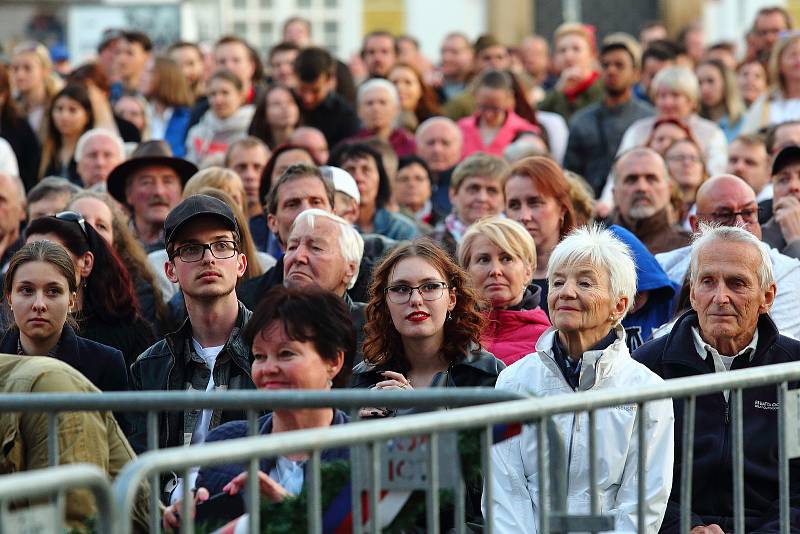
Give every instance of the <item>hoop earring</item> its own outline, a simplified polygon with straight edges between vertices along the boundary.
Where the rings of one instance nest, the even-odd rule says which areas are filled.
[[[448,321],[452,320],[452,313],[449,309],[446,317],[446,321]]]

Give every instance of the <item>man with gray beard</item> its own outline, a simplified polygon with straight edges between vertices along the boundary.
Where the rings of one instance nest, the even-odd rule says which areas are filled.
[[[647,248],[653,255],[689,245],[691,234],[675,223],[676,217],[670,203],[671,189],[667,166],[661,156],[651,148],[637,147],[621,154],[616,160],[613,167],[615,212],[611,216],[610,224],[617,224],[631,231]]]

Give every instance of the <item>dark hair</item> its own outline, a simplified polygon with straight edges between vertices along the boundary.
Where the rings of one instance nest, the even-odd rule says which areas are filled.
[[[96,231],[89,223],[85,222],[81,225],[74,221],[59,219],[55,215],[32,220],[26,230],[26,236],[37,234],[55,234],[62,240],[66,248],[76,256],[81,256],[87,252],[92,252],[94,259],[92,271],[85,281],[84,301],[94,314],[106,321],[132,321],[140,316],[140,307],[128,271],[112,248]]]
[[[75,101],[83,108],[87,115],[87,121],[82,133],[84,133],[94,127],[94,114],[92,105],[86,87],[81,84],[74,83],[66,86],[56,93],[52,99],[47,110],[46,121],[45,137],[42,148],[42,154],[39,172],[40,178],[43,177],[46,169],[57,160],[59,152],[62,148],[63,140],[62,134],[58,131],[53,118],[53,114],[57,101],[63,97],[69,98]]]
[[[362,42],[361,55],[363,55],[366,49],[367,44],[369,40],[377,37],[390,39],[392,41],[392,45],[395,55],[398,51],[398,47],[394,35],[388,31],[383,29],[379,29],[370,32],[364,36]]]
[[[281,42],[271,48],[268,57],[270,61],[273,59],[274,55],[281,52],[294,51],[299,51],[302,49],[297,45],[290,42]]]
[[[375,202],[377,208],[382,208],[389,202],[391,195],[391,187],[388,175],[382,162],[382,158],[379,152],[367,144],[362,142],[341,144],[335,148],[330,158],[330,165],[342,167],[344,162],[354,159],[372,159],[376,165],[379,181],[378,186],[378,190]]]
[[[261,199],[266,208],[269,203],[265,200],[268,194],[272,192],[273,186],[272,180],[278,158],[283,153],[294,150],[298,150],[307,153],[312,162],[315,159],[307,148],[296,144],[286,143],[275,148],[270,157],[262,172],[259,187],[259,199]],[[272,210],[267,212],[275,214]]]
[[[777,124],[773,126],[768,129],[766,134],[765,143],[768,154],[772,154],[775,147],[775,143],[778,130],[783,127],[788,126],[800,126],[800,120],[789,120]]]
[[[637,59],[634,55],[633,51],[624,42],[615,40],[603,44],[600,50],[598,57],[603,58],[601,57],[610,52],[620,50],[626,52],[630,58],[634,68],[638,68]]]
[[[343,388],[348,387],[356,346],[356,334],[350,314],[341,297],[331,292],[314,287],[290,289],[282,285],[278,285],[270,289],[257,305],[252,317],[243,330],[242,337],[246,344],[251,348],[256,337],[264,335],[267,328],[276,322],[282,325],[289,339],[301,342],[311,342],[322,360],[335,362],[339,352],[344,352],[344,360],[341,370],[332,380],[334,388]]]
[[[241,44],[247,51],[250,60],[254,66],[254,70],[251,82],[255,83],[259,81],[263,78],[263,65],[260,59],[259,54],[245,39],[234,35],[226,35],[217,40],[214,45],[215,49],[222,45],[229,44]]]
[[[88,62],[78,67],[69,73],[67,79],[67,83],[75,83],[85,85],[90,82],[103,92],[107,94],[111,91],[110,83],[106,74],[102,67],[96,62]]]
[[[0,62],[0,96],[5,95],[4,101],[0,110],[0,120],[4,123],[7,128],[14,124],[20,117],[19,113],[16,107],[14,99],[12,96],[10,78],[7,66]]]
[[[243,89],[243,83],[238,76],[228,69],[224,68],[220,68],[215,71],[208,79],[208,84],[215,80],[221,80],[226,81],[234,85],[240,93]]]
[[[256,137],[263,141],[267,146],[272,147],[276,145],[275,140],[266,116],[269,95],[276,90],[282,90],[287,92],[294,105],[297,106],[291,89],[282,85],[272,85],[260,95],[250,124],[248,130],[248,134]],[[300,121],[298,112],[298,124],[294,124],[296,128]]]
[[[398,172],[404,168],[411,165],[416,164],[421,166],[425,171],[430,182],[432,173],[429,166],[423,159],[416,155],[409,155],[411,156],[406,156],[399,159],[398,168]]]
[[[324,186],[329,204],[332,209],[334,205],[335,190],[331,181],[326,179],[322,174],[318,167],[312,165],[301,163],[297,163],[289,166],[273,185],[266,196],[264,203],[267,213],[275,215],[278,209],[278,193],[281,186],[297,179],[308,177],[315,177],[319,179]]]
[[[313,83],[323,75],[335,76],[336,68],[336,64],[330,53],[323,49],[318,47],[309,47],[300,51],[294,62],[294,69],[297,76],[300,81],[306,83]]]
[[[122,31],[122,37],[125,41],[137,43],[141,45],[143,49],[147,52],[151,51],[153,46],[151,40],[147,34],[143,32],[134,30]]]
[[[369,292],[370,296],[366,309],[365,337],[363,345],[364,360],[371,365],[387,365],[404,374],[408,372],[410,366],[403,347],[402,339],[392,321],[386,300],[385,292],[392,272],[398,263],[406,258],[421,257],[441,273],[449,288],[457,293],[456,305],[450,314],[452,318],[444,323],[444,338],[441,350],[445,360],[451,363],[463,360],[473,344],[478,344],[486,319],[480,310],[483,302],[471,285],[469,275],[443,250],[431,240],[423,237],[398,246],[391,250],[374,270]]]
[[[756,14],[753,20],[752,30],[755,30],[755,26],[757,19],[763,16],[771,15],[777,13],[781,14],[784,19],[785,24],[788,30],[793,28],[793,20],[791,16],[788,11],[784,8],[780,6],[768,6],[760,9]]]
[[[479,76],[477,83],[476,88],[480,88],[499,89],[513,93],[513,80],[510,74],[503,71],[495,70],[488,70]]]
[[[54,266],[67,281],[67,286],[70,293],[76,293],[77,285],[74,266],[70,257],[61,245],[45,240],[24,244],[12,257],[3,279],[3,293],[8,307],[8,298],[12,291],[14,279],[17,270],[24,265],[31,262],[45,262]],[[77,324],[68,312],[67,322],[73,329],[77,329]]]
[[[668,40],[657,40],[652,42],[651,42],[642,54],[641,65],[644,66],[647,60],[651,58],[661,61],[674,61],[678,55],[677,45],[673,42]]]
[[[203,54],[200,48],[196,43],[188,41],[176,41],[167,48],[167,53],[171,53],[176,50],[183,48],[192,48],[197,52],[201,59],[203,58]]]

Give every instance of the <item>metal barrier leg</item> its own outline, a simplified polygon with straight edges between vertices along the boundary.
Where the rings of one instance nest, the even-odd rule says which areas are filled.
[[[486,511],[484,519],[484,532],[490,534],[493,532],[494,520],[493,490],[492,485],[493,477],[491,461],[491,450],[493,443],[493,429],[492,425],[488,425],[483,428],[481,435],[482,467],[484,483],[484,498],[486,502]]]
[[[248,464],[248,477],[246,485],[246,504],[249,517],[249,530],[250,534],[258,534],[260,530],[260,493],[258,477],[259,467],[259,458],[252,458]]]
[[[646,532],[646,517],[644,512],[644,508],[646,497],[646,450],[647,446],[646,433],[646,427],[647,415],[645,402],[640,402],[637,409],[638,417],[637,434],[638,452],[637,465],[638,463],[637,475],[637,531],[641,533]]]
[[[47,412],[48,435],[47,439],[48,445],[48,465],[51,467],[58,465],[59,461],[58,427],[58,412]]]
[[[428,438],[428,458],[429,464],[428,487],[426,491],[426,516],[427,532],[434,534],[439,534],[439,477],[438,454],[438,433],[432,433]]]
[[[311,534],[322,534],[322,523],[321,518],[322,514],[321,491],[320,454],[320,450],[314,450],[311,454],[307,470],[309,477],[307,485],[307,500],[308,532]]]
[[[743,471],[743,442],[742,413],[742,389],[734,389],[730,392],[732,404],[731,408],[732,422],[733,469],[734,503],[734,530],[735,534],[744,534],[744,494]]]
[[[370,526],[372,534],[380,534],[380,529],[379,515],[378,513],[380,498],[381,477],[380,450],[383,442],[372,442],[369,444],[370,450],[370,482],[369,503]]]
[[[455,534],[465,534],[465,520],[466,522],[465,513],[465,484],[462,478],[456,484],[454,495],[454,530]],[[461,461],[457,454],[457,461]]]
[[[589,471],[590,493],[590,503],[591,515],[595,517],[600,516],[600,508],[598,491],[596,461],[597,461],[596,428],[595,411],[591,409],[588,413],[589,447]],[[597,531],[591,530],[592,534]]]
[[[779,408],[778,427],[779,449],[779,496],[780,518],[780,530],[781,534],[789,534],[790,530],[789,522],[790,518],[789,514],[790,510],[789,501],[789,463],[787,447],[788,431],[787,425],[786,404],[788,397],[788,386],[787,382],[782,382],[778,387],[778,400]]]
[[[363,518],[361,484],[356,482],[364,479],[361,473],[361,456],[364,450],[362,446],[350,446],[351,468],[350,476],[351,484],[352,522],[352,534],[362,534],[362,524]],[[351,423],[360,420],[360,408],[355,408],[350,411]]]
[[[546,419],[539,419],[536,424],[537,426],[537,464],[539,495],[538,502],[539,524],[539,531],[545,534],[550,533],[549,494],[550,484],[549,469],[547,463],[548,437],[546,423]]]
[[[190,481],[192,470],[190,467],[183,470],[182,477],[182,493],[180,533],[183,534],[193,534],[195,521],[193,515],[193,495],[191,491],[191,487]]]
[[[693,454],[696,405],[696,397],[692,396],[684,401],[683,410],[682,447],[680,494],[680,530],[681,534],[689,534],[691,527],[690,523],[691,515],[692,490],[693,468]]]
[[[149,478],[150,489],[149,510],[149,529],[151,533],[156,533],[160,532],[160,518],[159,516],[161,487],[160,486],[160,477],[158,473],[154,473]],[[153,411],[148,411],[146,420],[147,438],[147,450],[154,451],[158,449],[159,441],[158,430],[158,413]],[[130,517],[121,517],[120,520],[130,523]]]

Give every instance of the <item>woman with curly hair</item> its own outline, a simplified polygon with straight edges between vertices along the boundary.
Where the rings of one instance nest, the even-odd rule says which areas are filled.
[[[494,386],[498,375],[506,365],[478,345],[486,318],[479,309],[480,298],[469,282],[469,275],[440,248],[429,239],[421,238],[394,248],[375,269],[366,312],[365,337],[363,348],[364,360],[353,369],[353,387],[394,390],[434,387]],[[373,411],[369,415],[388,415],[384,412]]]

